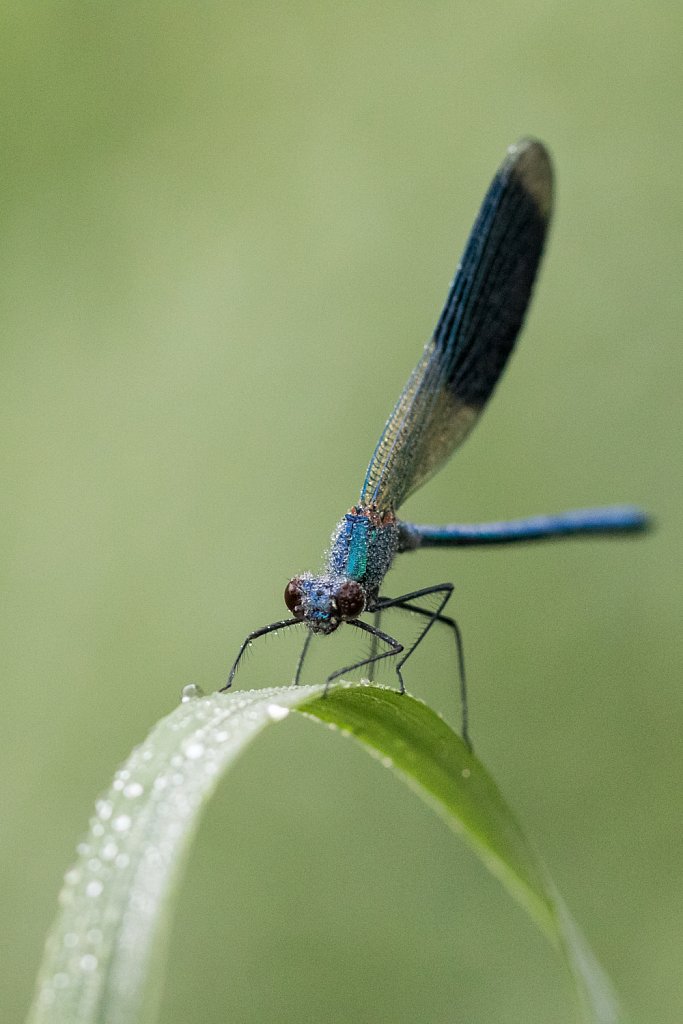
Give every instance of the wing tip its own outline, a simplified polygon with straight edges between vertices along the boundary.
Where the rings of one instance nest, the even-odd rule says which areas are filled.
[[[550,219],[553,201],[553,171],[551,157],[546,147],[541,141],[531,137],[524,137],[508,148],[506,163],[509,173],[513,175],[524,189],[533,199],[540,214],[546,222]]]

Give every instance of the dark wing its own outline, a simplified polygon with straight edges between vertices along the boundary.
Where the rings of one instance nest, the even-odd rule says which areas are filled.
[[[485,197],[453,281],[435,332],[392,412],[369,465],[360,498],[362,504],[376,503],[381,509],[397,510],[407,496],[427,480],[467,436],[495,387],[510,355],[527,309],[543,249],[552,207],[552,169],[549,155],[540,141],[522,140],[510,148]]]

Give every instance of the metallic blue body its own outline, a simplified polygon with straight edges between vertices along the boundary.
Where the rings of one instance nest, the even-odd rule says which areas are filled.
[[[377,596],[382,580],[388,571],[399,544],[399,531],[394,517],[385,522],[373,521],[373,517],[363,513],[351,511],[341,520],[333,537],[328,563],[328,572],[334,576],[351,579],[363,584],[369,599]]]
[[[289,580],[284,599],[293,617],[258,629],[246,637],[231,669],[229,687],[244,651],[254,638],[302,622],[309,628],[294,680],[298,683],[312,634],[331,634],[343,621],[374,637],[370,655],[329,675],[327,682],[367,665],[371,671],[378,660],[393,656],[400,690],[404,689],[401,667],[436,621],[448,626],[455,637],[462,704],[463,736],[467,742],[467,714],[462,649],[457,623],[442,613],[453,589],[451,583],[442,583],[393,598],[380,595],[380,587],[397,553],[432,546],[488,545],[582,535],[633,533],[647,528],[647,516],[634,506],[615,506],[482,524],[419,525],[399,521],[396,514],[406,498],[431,477],[470,433],[502,375],[524,320],[541,260],[553,204],[553,174],[549,154],[540,142],[525,138],[509,149],[487,192],[454,277],[436,327],[393,410],[372,455],[361,490],[359,503],[343,516],[333,535],[326,567],[320,574],[303,573]],[[419,635],[408,648],[379,628],[380,615],[391,606],[406,609],[423,620]],[[363,612],[375,613],[373,626],[359,619]]]
[[[595,533],[634,532],[645,530],[649,525],[648,517],[641,509],[627,504],[593,509],[573,510],[553,515],[539,515],[516,520],[486,523],[433,525],[404,523],[399,523],[399,551],[413,550],[419,547],[441,546],[450,547],[475,545],[479,546],[548,539]]]

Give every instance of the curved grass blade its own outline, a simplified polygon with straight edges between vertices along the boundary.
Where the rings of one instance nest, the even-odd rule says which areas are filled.
[[[110,791],[98,801],[87,838],[78,846],[78,860],[66,875],[58,916],[48,940],[28,1024],[138,1024],[155,1019],[172,902],[203,808],[220,779],[244,749],[266,726],[284,720],[292,710],[350,733],[386,765],[394,768],[470,845],[560,951],[573,976],[583,1019],[594,1024],[615,1024],[621,1019],[611,989],[536,856],[483,766],[435,712],[415,699],[377,686],[341,685],[322,698],[322,687],[289,687],[188,699],[157,724],[116,775]]]

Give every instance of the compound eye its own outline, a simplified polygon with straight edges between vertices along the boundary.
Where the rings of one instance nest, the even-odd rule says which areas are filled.
[[[345,581],[338,589],[335,595],[337,605],[340,615],[345,619],[357,617],[363,610],[365,605],[365,594],[362,586],[357,581]]]
[[[295,617],[299,618],[303,617],[303,607],[302,603],[303,593],[301,582],[298,578],[293,578],[287,585],[284,592],[284,596],[285,604]]]

